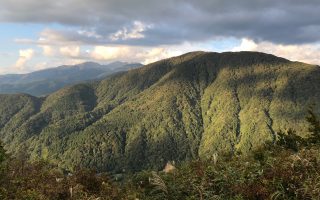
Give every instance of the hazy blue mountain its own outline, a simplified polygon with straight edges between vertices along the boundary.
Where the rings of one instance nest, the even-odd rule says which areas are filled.
[[[65,86],[85,81],[101,79],[111,74],[116,73],[121,71],[125,71],[142,66],[141,64],[137,63],[115,62],[111,63],[107,65],[101,65],[97,63],[91,62],[86,62],[81,64],[68,66],[64,65],[59,67],[41,70],[26,74],[16,74],[0,75],[0,93],[6,94],[19,93],[25,93],[30,94],[36,96],[40,96],[49,94]]]

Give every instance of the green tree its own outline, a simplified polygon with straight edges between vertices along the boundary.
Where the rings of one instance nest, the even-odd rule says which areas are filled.
[[[306,118],[307,121],[310,125],[309,130],[311,134],[311,135],[308,140],[309,140],[310,143],[316,144],[320,144],[320,121],[317,115],[314,113],[313,108],[314,107],[310,107],[308,110],[308,116]]]
[[[0,199],[4,199],[6,189],[5,191],[5,188],[3,186],[7,185],[5,184],[7,179],[6,178],[6,166],[5,162],[7,158],[7,156],[6,152],[3,147],[2,144],[1,140],[0,143]]]
[[[1,140],[0,142],[0,164],[1,164],[5,161],[6,157],[6,152],[3,147]]]
[[[290,149],[295,151],[299,151],[300,147],[304,145],[305,142],[303,138],[296,134],[294,130],[290,129],[285,132],[281,131],[277,133],[277,140],[276,144],[283,147],[287,149]]]

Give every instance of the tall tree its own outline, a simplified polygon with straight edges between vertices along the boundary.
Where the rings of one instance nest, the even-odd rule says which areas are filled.
[[[6,152],[3,147],[1,140],[0,143],[0,165],[3,163],[6,158]]]
[[[310,142],[316,144],[320,144],[320,121],[317,115],[314,113],[313,108],[314,107],[310,107],[308,110],[308,116],[306,118],[310,125],[309,130],[311,134],[310,138],[309,139]]]

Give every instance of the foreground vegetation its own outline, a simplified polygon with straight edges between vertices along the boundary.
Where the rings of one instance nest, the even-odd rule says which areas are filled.
[[[10,158],[1,147],[0,152],[1,171],[0,192],[0,199],[111,199],[148,199],[157,200],[170,199],[174,200],[183,199],[283,199],[320,199],[320,122],[311,110],[307,119],[310,124],[310,134],[305,138],[300,137],[291,130],[277,134],[277,139],[275,143],[266,144],[248,155],[220,155],[214,154],[209,160],[196,160],[178,164],[175,169],[167,173],[163,172],[144,171],[133,174],[98,174],[94,171],[85,169],[77,170],[72,174],[67,174],[55,166],[43,161],[30,163],[25,160],[23,155],[17,158]]]
[[[227,156],[204,161],[199,160],[179,165],[176,170],[169,173],[145,171],[130,175],[125,175],[124,180],[116,181],[114,176],[96,173],[90,170],[80,170],[69,176],[65,175],[59,170],[45,162],[25,163],[23,161],[14,159],[1,166],[0,199],[124,199],[195,199],[320,199],[320,147],[310,147],[301,149],[297,152],[278,146],[273,146],[273,148],[259,152],[245,158],[238,156],[232,158]]]

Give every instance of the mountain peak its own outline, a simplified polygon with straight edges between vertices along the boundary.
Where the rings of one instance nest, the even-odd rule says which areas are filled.
[[[91,61],[88,61],[74,65],[70,65],[73,66],[98,66],[102,65],[96,62]]]
[[[0,95],[0,113],[2,113],[0,123],[0,132],[8,150],[14,154],[19,151],[18,143],[30,147],[30,158],[46,158],[59,161],[60,166],[69,169],[80,166],[99,169],[99,171],[112,170],[119,171],[123,169],[136,170],[147,168],[159,169],[171,160],[180,161],[210,157],[216,153],[223,154],[240,152],[244,154],[266,143],[275,140],[276,132],[290,128],[300,133],[306,133],[308,128],[305,123],[306,107],[312,103],[320,101],[320,67],[290,61],[266,53],[246,52],[194,52],[153,63],[140,68],[117,74],[94,83],[84,83],[70,86],[41,99],[24,96]],[[316,114],[320,113],[320,105],[314,108]]]

